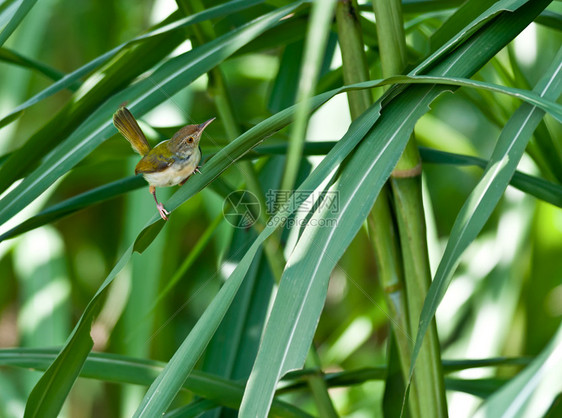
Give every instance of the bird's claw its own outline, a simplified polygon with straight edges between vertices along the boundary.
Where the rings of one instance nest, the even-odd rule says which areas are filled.
[[[194,171],[196,173],[201,174],[201,171],[199,170],[200,166],[197,166]]]
[[[171,213],[165,209],[162,203],[158,203],[157,206],[157,208],[162,219],[167,220],[168,220],[167,214],[168,215]]]

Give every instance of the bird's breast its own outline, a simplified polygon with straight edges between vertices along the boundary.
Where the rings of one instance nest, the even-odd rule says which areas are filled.
[[[149,173],[143,173],[145,180],[151,185],[157,187],[168,187],[177,185],[189,177],[197,167],[200,161],[201,157],[200,151],[197,148],[190,157],[186,159],[181,158],[177,159],[168,167],[162,171]]]

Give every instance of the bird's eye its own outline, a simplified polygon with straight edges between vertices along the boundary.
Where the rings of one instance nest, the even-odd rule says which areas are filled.
[[[194,142],[193,141],[193,137],[188,137],[187,141],[190,143]]]

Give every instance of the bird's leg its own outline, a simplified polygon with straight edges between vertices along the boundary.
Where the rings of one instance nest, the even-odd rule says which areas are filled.
[[[151,194],[152,194],[157,205],[157,208],[162,219],[167,220],[168,220],[167,216],[165,216],[170,214],[170,212],[165,209],[162,203],[158,202],[156,195],[156,190],[154,186],[149,186],[149,190]]]
[[[201,166],[197,166],[194,171],[196,173],[201,174],[201,171],[199,170]]]

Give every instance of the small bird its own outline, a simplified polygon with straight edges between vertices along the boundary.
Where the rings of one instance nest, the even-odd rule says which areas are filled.
[[[149,191],[154,196],[160,216],[167,221],[169,213],[156,197],[156,187],[167,187],[182,184],[195,172],[200,173],[198,165],[202,156],[199,144],[203,130],[216,118],[210,119],[200,125],[188,125],[182,128],[173,135],[171,139],[163,141],[152,149],[134,117],[126,107],[121,106],[113,116],[113,123],[118,130],[129,142],[134,150],[143,157],[135,167],[135,174],[141,173],[150,186]]]

